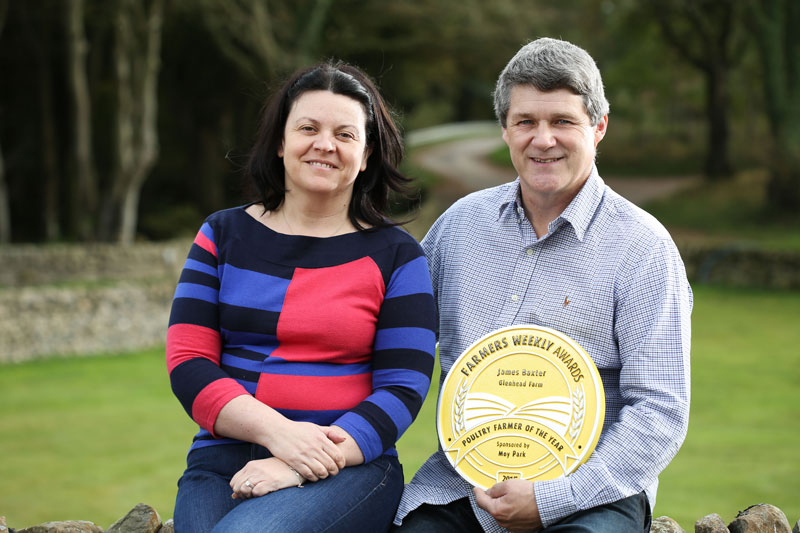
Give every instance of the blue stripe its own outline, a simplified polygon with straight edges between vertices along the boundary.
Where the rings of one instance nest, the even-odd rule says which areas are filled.
[[[423,373],[413,370],[386,369],[384,370],[377,370],[373,372],[373,388],[397,386],[408,388],[415,391],[421,398],[425,399],[430,385],[430,379]]]
[[[425,256],[420,256],[395,270],[389,282],[387,291],[385,298],[390,298],[422,293],[427,294],[432,294],[432,287],[430,279],[430,274],[427,262]]]
[[[248,371],[261,373],[263,365],[263,361],[257,361],[238,357],[225,352],[223,352],[221,356],[221,364]]]
[[[214,304],[216,304],[218,300],[218,291],[215,289],[207,286],[191,283],[187,283],[178,283],[174,298],[188,298],[205,301]]]
[[[208,222],[204,222],[201,227],[200,230],[211,242],[214,242],[214,234],[213,230],[209,224]]]
[[[369,397],[369,401],[385,412],[393,421],[398,431],[398,438],[411,424],[413,419],[405,404],[390,392],[383,390],[378,390]]]
[[[436,340],[434,332],[425,328],[403,327],[382,329],[376,331],[374,346],[375,350],[402,349],[412,349],[422,351],[433,355]]]
[[[286,292],[290,283],[290,280],[236,267],[229,264],[221,265],[221,272],[220,276],[221,282],[220,292],[226,298],[220,302],[238,306],[275,312],[281,311]]]
[[[235,381],[241,385],[250,394],[254,396],[258,387],[258,383],[253,383],[245,380],[235,379]]]
[[[214,267],[200,261],[195,260],[188,257],[184,265],[184,268],[201,272],[208,274],[216,278],[218,275],[217,269]]]
[[[347,412],[340,418],[335,423],[346,430],[356,441],[364,456],[366,463],[377,457],[384,451],[380,448],[381,438],[375,430],[364,418],[357,414],[352,412]]]
[[[284,375],[326,377],[349,376],[364,374],[368,374],[372,372],[372,365],[369,363],[347,364],[318,363],[296,362],[289,362],[283,359],[274,357],[266,360],[262,372],[277,375]]]

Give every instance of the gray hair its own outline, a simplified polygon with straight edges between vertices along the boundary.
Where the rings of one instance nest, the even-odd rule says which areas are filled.
[[[606,98],[600,73],[593,58],[583,49],[569,42],[550,38],[541,38],[524,45],[509,62],[499,76],[494,94],[494,107],[495,113],[502,126],[506,128],[506,120],[510,105],[511,91],[516,85],[528,85],[545,92],[561,89],[566,89],[582,97],[586,111],[593,126],[597,125],[604,115],[609,113],[609,104]]]

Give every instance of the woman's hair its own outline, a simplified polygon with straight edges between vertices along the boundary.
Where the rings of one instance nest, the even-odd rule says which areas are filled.
[[[362,104],[366,117],[366,148],[371,149],[366,168],[357,175],[348,212],[351,223],[357,228],[389,226],[395,224],[387,218],[390,192],[394,191],[408,196],[410,179],[397,170],[403,156],[402,138],[387,106],[373,82],[357,67],[338,61],[330,61],[295,72],[266,103],[262,110],[255,142],[249,154],[245,174],[254,190],[251,194],[261,202],[266,210],[274,210],[282,206],[286,191],[283,159],[277,155],[283,141],[284,131],[289,113],[296,100],[307,91],[322,90],[349,97]]]
[[[593,59],[584,49],[565,41],[549,38],[541,38],[527,44],[518,51],[500,74],[494,93],[494,105],[495,113],[501,125],[506,128],[506,119],[510,105],[511,91],[516,85],[531,86],[542,92],[565,89],[582,97],[586,111],[593,126],[598,124],[602,117],[609,113],[609,104],[605,96],[601,75]]]

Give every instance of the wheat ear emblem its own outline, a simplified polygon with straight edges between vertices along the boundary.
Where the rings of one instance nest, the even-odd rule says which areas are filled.
[[[454,404],[453,412],[454,424],[457,434],[462,434],[465,430],[464,410],[466,398],[468,391],[467,379],[463,377],[458,387]]]
[[[578,437],[583,424],[585,413],[585,396],[583,386],[579,385],[573,392],[572,396],[573,410],[573,421],[570,427],[569,435],[573,441]]]

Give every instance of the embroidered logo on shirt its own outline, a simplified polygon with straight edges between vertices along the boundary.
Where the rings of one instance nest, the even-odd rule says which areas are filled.
[[[562,308],[568,306],[571,302],[571,300],[569,300],[568,296],[565,296],[565,297]]]

